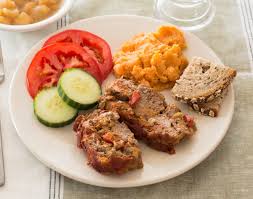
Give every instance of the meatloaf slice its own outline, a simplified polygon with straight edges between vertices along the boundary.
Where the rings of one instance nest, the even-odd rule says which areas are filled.
[[[120,117],[116,112],[101,110],[97,110],[87,115],[80,115],[76,120],[73,127],[78,139],[78,146],[84,149],[87,154],[88,162],[93,168],[99,172],[104,173],[112,173],[121,174],[126,172],[130,170],[142,168],[143,166],[140,149],[139,149],[137,141],[134,137],[134,135],[125,124],[118,121]]]
[[[113,84],[107,89],[103,98],[114,98],[115,101],[119,101],[128,102],[128,104],[135,108],[131,108],[138,117],[148,118],[156,115],[164,111],[166,107],[166,104],[165,99],[163,95],[146,86],[142,85],[136,85],[134,81],[130,80],[127,80],[123,78],[120,78],[113,82]],[[101,103],[103,100],[102,98]]]
[[[148,87],[141,85],[135,85],[133,81],[121,78],[114,81],[111,87],[106,90],[105,95],[101,97],[99,105],[100,109],[110,110],[118,112],[122,120],[126,123],[137,139],[143,140],[150,146],[158,150],[173,153],[175,152],[174,147],[177,144],[185,137],[193,135],[196,129],[193,119],[189,116],[183,113],[173,104],[167,105],[163,96],[159,93]],[[125,95],[126,92],[128,97],[121,97]],[[122,90],[122,95],[120,94]]]
[[[146,142],[154,148],[161,151],[167,151],[172,154],[175,153],[174,146],[180,142],[183,138],[188,137],[193,135],[195,131],[195,125],[193,119],[189,116],[183,113],[173,104],[169,104],[166,109],[164,113],[156,115],[156,116],[149,118],[145,125],[146,136],[145,138]]]

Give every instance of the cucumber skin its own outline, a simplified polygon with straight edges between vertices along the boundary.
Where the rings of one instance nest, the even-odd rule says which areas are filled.
[[[44,120],[37,115],[35,111],[34,112],[35,115],[39,121],[40,122],[44,125],[48,127],[54,128],[58,128],[63,127],[70,124],[75,120],[78,115],[78,110],[75,116],[71,119],[65,122],[57,123],[51,123]]]
[[[36,99],[35,101],[36,97],[35,96],[35,99],[33,101],[33,106],[34,114],[38,120],[39,122],[48,127],[54,128],[58,128],[63,127],[70,124],[75,120],[78,115],[78,110],[76,110],[76,114],[69,120],[64,122],[56,123],[51,123],[47,121],[46,121],[40,117],[38,115],[35,110],[37,109],[35,109],[36,105],[35,106]],[[51,89],[49,88],[44,88],[47,89]]]
[[[59,82],[57,88],[58,92],[59,95],[65,103],[74,108],[80,110],[87,110],[92,108],[98,104],[98,102],[92,103],[94,104],[89,104],[87,105],[81,104],[70,99],[65,93],[60,83]]]

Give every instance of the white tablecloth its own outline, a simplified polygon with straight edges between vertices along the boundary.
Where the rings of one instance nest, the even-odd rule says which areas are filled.
[[[8,103],[9,90],[11,79],[15,71],[18,66],[18,62],[22,60],[24,56],[27,52],[39,39],[44,37],[51,32],[56,30],[56,24],[54,24],[44,30],[39,31],[32,33],[18,33],[0,32],[1,43],[2,43],[4,63],[6,75],[4,83],[0,85],[0,110],[2,129],[4,156],[6,176],[6,182],[4,187],[0,187],[0,199],[44,199],[49,197],[50,190],[50,170],[35,158],[26,148],[18,137],[10,118]],[[51,189],[54,189],[54,183],[51,182]],[[51,175],[55,175],[55,172],[51,172]],[[16,100],[22,100],[21,98]],[[35,131],[30,133],[36,133]]]

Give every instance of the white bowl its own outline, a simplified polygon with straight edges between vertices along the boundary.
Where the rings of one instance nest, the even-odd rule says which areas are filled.
[[[72,0],[62,0],[62,4],[58,10],[51,16],[43,20],[32,24],[24,25],[12,25],[0,24],[0,30],[12,31],[19,32],[25,32],[34,31],[42,28],[58,20],[64,16],[70,9],[74,1]]]

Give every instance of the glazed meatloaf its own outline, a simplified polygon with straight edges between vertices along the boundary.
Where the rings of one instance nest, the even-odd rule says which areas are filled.
[[[184,138],[193,135],[196,129],[195,124],[192,117],[183,113],[173,104],[166,104],[164,96],[150,88],[143,85],[136,85],[132,80],[128,80],[121,78],[114,81],[112,85],[106,90],[105,94],[101,97],[99,105],[100,108],[117,112],[133,133],[137,139],[143,140],[150,146],[158,150],[171,153],[175,153],[174,146],[180,142]]]
[[[142,168],[143,166],[141,154],[137,141],[134,137],[134,135],[124,123],[118,121],[120,117],[116,112],[101,110],[97,110],[87,115],[82,115],[78,116],[75,122],[73,127],[78,139],[78,146],[84,149],[87,154],[88,162],[94,169],[102,173],[112,173],[121,174],[126,172],[130,170]]]

